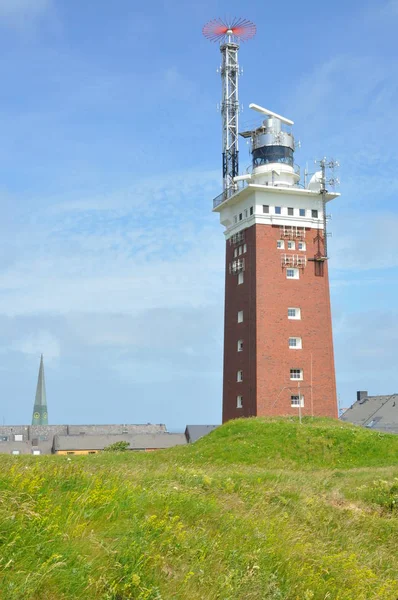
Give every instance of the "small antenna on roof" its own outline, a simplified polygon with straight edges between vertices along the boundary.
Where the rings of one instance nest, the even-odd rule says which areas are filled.
[[[321,188],[320,192],[322,196],[323,227],[323,233],[324,251],[321,260],[328,260],[327,243],[327,236],[328,238],[327,227],[326,202],[327,188],[327,184],[333,187],[339,183],[339,180],[334,176],[335,168],[340,166],[337,160],[324,158],[320,160],[315,160],[315,163],[320,165],[321,169]],[[327,176],[327,171],[331,171],[331,177]]]

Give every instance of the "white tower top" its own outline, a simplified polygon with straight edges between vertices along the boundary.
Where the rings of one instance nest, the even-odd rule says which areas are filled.
[[[267,117],[260,126],[253,130],[239,133],[243,138],[251,138],[252,170],[251,181],[260,184],[289,187],[297,185],[300,178],[299,171],[294,164],[294,154],[295,146],[294,137],[289,128],[293,125],[293,121],[259,105],[251,103],[249,107]]]

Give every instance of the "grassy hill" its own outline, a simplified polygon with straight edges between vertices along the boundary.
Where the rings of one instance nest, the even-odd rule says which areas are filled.
[[[301,427],[295,419],[247,419],[228,423],[193,445],[154,453],[107,453],[85,457],[42,457],[0,456],[0,600],[169,600],[173,599],[208,600],[312,600],[398,600],[398,438],[325,419],[305,420]]]

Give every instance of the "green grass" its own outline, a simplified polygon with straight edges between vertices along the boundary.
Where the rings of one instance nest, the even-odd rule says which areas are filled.
[[[398,436],[381,434],[327,419],[305,420],[302,426],[295,419],[250,419],[231,422],[190,446],[152,453],[107,453],[84,457],[42,457],[0,456],[0,600],[164,600],[179,599],[202,600],[291,600],[398,600]]]

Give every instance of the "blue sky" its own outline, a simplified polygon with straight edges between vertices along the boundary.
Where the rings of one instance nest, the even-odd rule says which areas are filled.
[[[224,247],[222,228],[211,211],[211,199],[221,191],[220,157],[221,125],[216,106],[220,99],[219,50],[200,35],[203,24],[216,16],[241,15],[257,22],[258,35],[240,49],[240,62],[245,72],[240,81],[241,126],[254,122],[247,105],[254,101],[292,118],[302,146],[295,159],[301,166],[325,155],[340,159],[341,198],[333,202],[329,248],[337,382],[341,406],[350,406],[358,389],[387,394],[397,390],[396,350],[398,333],[396,300],[398,284],[397,143],[398,68],[397,53],[398,0],[375,2],[335,1],[333,6],[313,1],[285,2],[282,13],[257,0],[246,7],[239,2],[160,2],[49,0],[0,0],[0,199],[2,207],[0,225],[0,420],[8,424],[30,422],[40,356],[44,352],[50,422],[164,422],[171,429],[182,429],[186,423],[216,423],[221,419]],[[247,149],[241,146],[241,168],[250,163]]]

